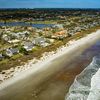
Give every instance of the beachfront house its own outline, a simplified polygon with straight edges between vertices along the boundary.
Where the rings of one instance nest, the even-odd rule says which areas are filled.
[[[6,50],[6,55],[10,57],[14,55],[14,54],[18,54],[19,53],[19,49],[17,48],[10,48]]]
[[[33,43],[29,42],[28,42],[24,43],[24,44],[23,48],[27,51],[30,51],[35,47]]]
[[[39,38],[34,38],[32,42],[34,44],[40,46],[45,46],[46,42],[46,39],[42,37],[37,37]]]

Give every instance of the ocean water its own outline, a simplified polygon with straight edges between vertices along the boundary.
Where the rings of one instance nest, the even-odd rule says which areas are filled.
[[[91,80],[91,87],[89,95],[87,99],[88,100],[100,100],[100,67],[99,69],[96,73],[95,76],[94,74]]]
[[[99,69],[100,67],[100,54],[98,55],[94,57],[93,58],[91,63],[78,75],[76,77],[73,84],[71,86],[69,90],[69,92],[66,97],[65,100],[96,100],[100,100],[100,98],[98,99],[94,98],[94,99],[91,98],[91,95],[94,97],[96,97],[100,95],[100,90],[97,96],[98,89],[96,93],[96,91],[97,90],[93,89],[96,87],[93,85],[94,84],[96,81],[95,82],[96,78],[92,78],[96,73]],[[91,94],[91,89],[92,89],[92,93]],[[94,94],[93,92],[95,90]],[[91,87],[93,86],[94,88]],[[97,45],[99,45],[98,43]],[[91,82],[92,84],[91,86]],[[99,84],[98,82],[97,84]],[[92,79],[92,82],[91,81]]]

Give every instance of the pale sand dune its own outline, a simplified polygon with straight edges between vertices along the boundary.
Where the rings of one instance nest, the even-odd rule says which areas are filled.
[[[50,53],[49,56],[44,56],[40,59],[42,60],[36,61],[38,62],[34,64],[33,62],[35,61],[32,60],[28,63],[22,66],[22,67],[24,66],[28,67],[22,70],[17,70],[14,74],[14,76],[6,80],[0,84],[0,91],[2,91],[2,90],[7,88],[12,85],[22,80],[24,80],[28,77],[29,77],[34,74],[34,75],[41,72],[43,69],[43,71],[46,70],[50,69],[50,71],[53,71],[49,73],[48,72],[47,76],[42,76],[45,77],[44,79],[48,76],[52,74],[53,73],[54,73],[54,70],[52,66],[49,65],[53,65],[52,63],[56,64],[57,63],[58,63],[59,62],[54,62],[56,61],[54,60],[58,61],[57,60],[59,61],[60,64],[61,63],[66,59],[62,59],[61,62],[60,61],[60,59],[64,57],[63,56],[65,55],[68,56],[69,59],[67,60],[72,60],[70,59],[74,58],[74,56],[80,53],[85,49],[90,46],[94,44],[97,40],[100,40],[100,30],[98,30],[98,31],[88,35],[85,37],[73,42],[74,43],[70,43],[72,44],[68,46],[69,45],[64,46],[56,51],[56,53],[54,52]],[[56,71],[61,68],[57,67],[55,69]],[[4,92],[0,93],[0,95],[4,94],[2,93]]]

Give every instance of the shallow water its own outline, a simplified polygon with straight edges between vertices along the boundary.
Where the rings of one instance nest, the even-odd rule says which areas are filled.
[[[93,76],[98,70],[100,67],[100,54],[98,57],[98,55],[94,57],[93,58],[93,59],[91,63],[76,77],[73,84],[71,86],[69,90],[69,92],[67,96],[66,95],[66,100],[87,100],[88,96],[90,93],[91,84],[91,80]]]
[[[86,54],[88,58],[92,58],[92,60],[88,66],[75,78],[74,82],[71,86],[69,90],[69,92],[66,97],[66,100],[87,100],[88,97],[90,93],[91,85],[91,80],[93,76],[93,74],[94,76],[99,69],[100,67],[100,42],[98,42],[90,48],[85,51],[84,54]],[[91,98],[94,97],[96,97],[95,94],[96,93],[93,93]],[[94,98],[97,100],[99,99]],[[99,95],[96,96],[98,97]],[[90,98],[89,100],[91,100]],[[92,100],[94,100],[93,98]]]

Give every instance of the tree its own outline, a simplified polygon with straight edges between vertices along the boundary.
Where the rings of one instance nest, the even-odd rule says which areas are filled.
[[[20,47],[19,50],[22,54],[28,55],[28,52],[26,51],[27,50],[22,47]]]

